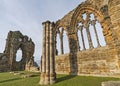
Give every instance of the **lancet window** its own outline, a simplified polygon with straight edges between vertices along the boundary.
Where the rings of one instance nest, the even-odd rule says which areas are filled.
[[[56,43],[56,52],[58,55],[62,54],[69,53],[68,40],[67,33],[63,28],[59,28],[57,32]]]
[[[95,48],[103,46],[107,45],[106,44],[103,34],[101,25],[100,24],[96,17],[95,18],[94,14],[90,13],[86,13],[82,14],[81,18],[78,24],[77,25],[77,29],[79,44],[80,50],[83,50]]]

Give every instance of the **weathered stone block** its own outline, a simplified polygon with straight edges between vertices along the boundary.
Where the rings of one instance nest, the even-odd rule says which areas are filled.
[[[102,84],[100,85],[105,86],[120,86],[120,81],[108,81],[106,82],[102,82]]]

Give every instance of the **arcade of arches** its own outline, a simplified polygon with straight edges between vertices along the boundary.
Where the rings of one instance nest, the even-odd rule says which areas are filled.
[[[120,59],[119,61],[120,55],[119,56],[120,51],[120,47],[119,49],[120,41],[120,1],[118,0],[86,0],[86,1],[82,3],[77,7],[71,11],[61,19],[56,22],[56,23],[48,21],[44,22],[43,23],[43,40],[41,64],[41,77],[40,84],[45,84],[43,85],[51,84],[55,83],[56,79],[56,73],[59,74],[68,74],[83,75],[81,74],[88,75],[102,75],[100,76],[107,75],[111,76],[109,75],[119,74],[120,72]],[[65,53],[64,48],[65,50],[64,42],[68,48],[67,50],[70,52]],[[59,40],[59,45],[56,44],[58,42],[57,38],[61,38]],[[64,41],[64,36],[68,39]],[[58,45],[59,46],[60,50],[58,50]],[[59,51],[62,52],[59,55]]]

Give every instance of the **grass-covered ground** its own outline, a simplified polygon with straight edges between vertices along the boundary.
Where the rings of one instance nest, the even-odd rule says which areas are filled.
[[[120,80],[119,78],[115,78],[99,77],[95,77],[85,76],[81,76],[65,75],[57,75],[57,83],[53,85],[50,86],[101,86],[101,82],[105,81],[114,80]],[[22,72],[21,74],[15,75],[12,73],[0,73],[0,86],[41,86],[38,84],[39,80],[39,76],[41,76],[37,73],[36,75],[36,73]],[[30,74],[34,76],[28,78],[24,78],[20,77],[27,74]]]

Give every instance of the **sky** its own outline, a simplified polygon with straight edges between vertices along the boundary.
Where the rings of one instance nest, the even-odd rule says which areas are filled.
[[[40,60],[41,55],[42,51],[42,22],[49,20],[54,22],[60,19],[70,11],[76,7],[82,2],[86,0],[0,0],[0,52],[2,53],[4,51],[5,47],[5,43],[6,43],[5,39],[7,38],[7,35],[10,30],[12,31],[16,31],[19,30],[23,35],[27,35],[29,37],[34,41],[35,45],[35,52],[34,54],[35,60]]]

